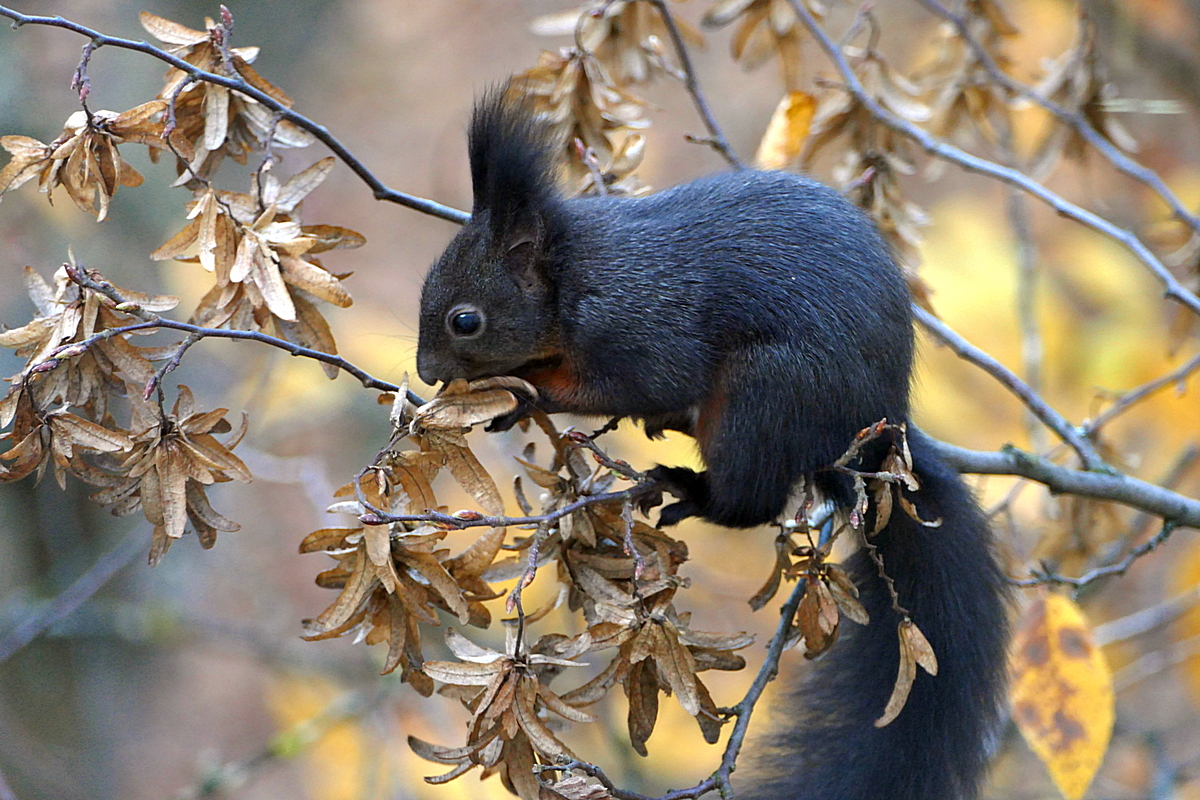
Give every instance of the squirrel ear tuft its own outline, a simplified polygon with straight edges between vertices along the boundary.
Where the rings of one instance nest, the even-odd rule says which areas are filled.
[[[469,132],[469,155],[473,189],[473,213],[487,210],[494,234],[501,240],[511,237],[511,226],[518,225],[528,227],[530,218],[537,218],[543,208],[557,197],[555,166],[555,147],[551,130],[537,115],[531,102],[510,82],[491,88],[476,102]]]

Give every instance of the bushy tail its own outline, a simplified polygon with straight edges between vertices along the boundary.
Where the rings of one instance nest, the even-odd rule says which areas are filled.
[[[874,539],[903,606],[933,646],[940,667],[936,678],[920,670],[900,717],[881,729],[875,727],[891,693],[899,662],[898,621],[889,592],[866,551],[860,551],[846,563],[872,621],[865,627],[844,620],[841,639],[821,658],[791,697],[778,703],[773,723],[779,730],[759,740],[751,787],[744,794],[759,800],[967,800],[976,797],[1003,702],[1008,634],[1006,582],[991,550],[991,536],[986,519],[957,473],[942,461],[926,436],[910,426],[909,442],[921,488],[913,497],[923,519],[942,518],[941,527],[928,528],[911,519],[897,504],[886,527]]]

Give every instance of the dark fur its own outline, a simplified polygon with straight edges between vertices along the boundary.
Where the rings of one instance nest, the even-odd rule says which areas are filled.
[[[494,91],[477,106],[470,137],[476,208],[472,217],[431,271],[423,289],[418,367],[426,382],[514,373],[537,385],[545,409],[642,418],[650,434],[673,428],[697,437],[707,471],[660,467],[655,472],[683,498],[661,512],[667,524],[695,515],[735,528],[763,524],[778,517],[798,479],[836,461],[859,430],[881,419],[907,421],[913,343],[910,301],[904,281],[870,220],[830,188],[796,175],[747,171],[710,176],[642,199],[559,197],[550,180],[550,146],[525,109],[509,105]],[[942,668],[938,678],[921,675],[900,718],[882,730],[871,725],[882,713],[897,669],[896,618],[885,588],[862,553],[850,564],[873,621],[868,628],[849,632],[816,667],[795,702],[796,720],[773,738],[754,797],[907,800],[973,798],[985,765],[985,739],[998,720],[1007,634],[1003,581],[991,553],[988,527],[959,477],[941,462],[919,432],[911,432],[912,448],[923,487],[915,499],[928,516],[945,518],[941,528],[923,528],[897,510],[875,541],[913,619],[933,644]],[[463,303],[481,310],[487,321],[483,333],[466,341],[449,335],[445,316]],[[848,486],[827,472],[816,472],[825,489],[847,503]]]

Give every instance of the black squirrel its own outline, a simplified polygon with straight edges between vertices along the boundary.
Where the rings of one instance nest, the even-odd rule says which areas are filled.
[[[681,500],[661,510],[661,525],[696,516],[730,527],[752,527],[777,520],[801,476],[811,475],[824,493],[847,507],[855,500],[848,476],[825,469],[843,454],[860,430],[882,419],[908,421],[914,329],[907,286],[871,220],[830,187],[793,174],[744,170],[713,175],[643,198],[563,197],[556,187],[554,141],[526,105],[494,90],[476,104],[469,135],[473,213],[425,279],[421,302],[417,371],[426,383],[513,374],[535,385],[543,410],[642,419],[650,436],[677,429],[696,438],[707,471],[661,466],[651,472]],[[899,718],[881,728],[874,727],[887,703],[898,666],[897,616],[887,587],[862,549],[845,564],[871,617],[869,626],[847,625],[840,642],[822,657],[776,716],[787,727],[758,741],[754,784],[738,794],[751,797],[898,800],[961,800],[975,798],[1001,718],[1008,632],[1005,579],[993,555],[987,521],[956,472],[940,459],[928,438],[909,424],[908,441],[921,489],[910,495],[924,520],[942,519],[940,527],[925,527],[898,508],[873,541],[905,609],[931,643],[940,666],[936,678],[920,672]],[[856,467],[874,470],[885,451],[868,444]]]

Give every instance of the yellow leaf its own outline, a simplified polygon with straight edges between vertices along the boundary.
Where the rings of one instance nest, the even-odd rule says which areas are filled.
[[[1025,612],[1014,641],[1012,703],[1014,720],[1033,751],[1042,759],[1063,796],[1072,800],[1083,797],[1107,750],[1114,717],[1114,698],[1111,672],[1102,653],[1093,641],[1086,619],[1076,604],[1065,596],[1052,594],[1035,601]]]
[[[773,114],[759,147],[756,157],[757,165],[763,169],[773,170],[784,169],[797,158],[807,137],[816,107],[816,100],[812,95],[801,91],[791,91],[782,98]]]

